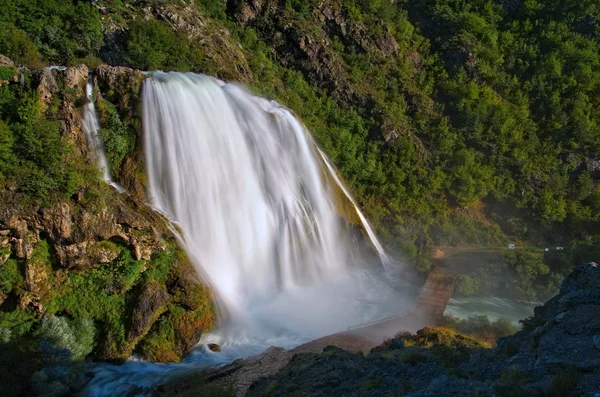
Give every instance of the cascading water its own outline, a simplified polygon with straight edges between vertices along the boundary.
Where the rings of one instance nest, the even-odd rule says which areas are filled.
[[[126,190],[117,183],[113,182],[108,163],[105,153],[102,139],[99,133],[100,127],[95,106],[93,94],[93,76],[91,72],[88,77],[88,81],[86,87],[86,94],[88,101],[83,108],[83,129],[86,135],[88,143],[99,168],[102,172],[103,180],[117,189],[121,194]]]
[[[350,235],[339,218],[334,197],[340,190],[353,206],[384,266],[390,265],[383,248],[329,161],[319,150],[302,124],[291,111],[274,102],[253,96],[242,88],[203,75],[155,72],[148,75],[143,87],[143,118],[145,162],[152,205],[171,219],[181,229],[181,242],[199,273],[211,284],[225,316],[216,331],[203,335],[200,343],[217,343],[221,345],[221,353],[208,352],[201,346],[186,357],[183,363],[164,365],[131,361],[122,366],[100,365],[86,390],[90,395],[105,396],[146,390],[174,375],[206,365],[229,362],[233,359],[259,353],[272,345],[288,348],[319,337],[344,330],[348,327],[404,312],[410,304],[408,286],[401,280],[394,287],[381,266],[352,266],[363,261],[353,257]]]
[[[303,126],[289,111],[276,103],[249,94],[238,86],[224,84],[207,76],[172,73],[155,73],[144,84],[144,119],[146,164],[151,198],[155,207],[164,212],[180,225],[189,253],[197,260],[200,270],[209,280],[232,318],[243,316],[257,301],[268,299],[280,292],[343,273],[349,264],[348,249],[330,192],[332,188],[323,177],[318,150]],[[383,250],[359,210],[360,216],[375,247],[385,257]],[[323,157],[327,168],[348,197],[348,192],[341,184],[329,162]]]

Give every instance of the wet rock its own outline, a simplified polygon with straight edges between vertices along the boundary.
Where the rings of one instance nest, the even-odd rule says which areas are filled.
[[[132,313],[130,323],[127,332],[127,338],[128,342],[133,344],[148,332],[154,322],[165,310],[170,297],[164,287],[157,283],[151,283],[145,286]]]
[[[221,349],[220,345],[214,343],[210,343],[208,344],[207,345],[208,349],[213,352],[220,352],[221,350]]]

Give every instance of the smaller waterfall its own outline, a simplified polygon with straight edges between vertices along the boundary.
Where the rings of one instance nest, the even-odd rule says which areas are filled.
[[[102,170],[104,181],[117,189],[121,193],[125,192],[125,189],[120,185],[114,182],[113,182],[108,163],[105,153],[102,139],[99,133],[101,127],[98,119],[93,96],[93,74],[89,73],[86,89],[86,95],[89,100],[83,109],[83,128],[87,138],[88,143],[96,160],[98,168]]]
[[[339,178],[335,169],[326,156],[319,148],[318,150],[320,155],[334,181],[354,207],[357,214],[368,236],[371,243],[377,252],[384,267],[388,272],[393,263],[378,240],[366,217],[365,217],[355,201],[342,182]]]

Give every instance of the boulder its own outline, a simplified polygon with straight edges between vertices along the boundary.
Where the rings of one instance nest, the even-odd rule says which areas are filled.
[[[127,332],[127,341],[134,345],[141,337],[147,333],[154,322],[165,310],[170,297],[162,285],[155,283],[150,283],[145,286],[139,297],[136,305],[132,312],[129,326]]]

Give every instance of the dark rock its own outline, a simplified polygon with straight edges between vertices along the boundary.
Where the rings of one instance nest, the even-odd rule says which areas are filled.
[[[132,313],[130,323],[127,332],[127,339],[130,343],[134,343],[147,333],[154,322],[166,309],[166,305],[170,299],[169,295],[162,285],[155,283],[147,284],[139,297],[136,305]]]
[[[221,350],[221,349],[220,345],[213,343],[209,343],[207,346],[209,350],[213,351],[214,352],[220,352]]]
[[[395,338],[372,350],[371,354],[365,357],[355,355],[332,346],[325,348],[322,355],[306,354],[295,356],[288,366],[277,374],[258,381],[251,386],[248,396],[257,396],[265,393],[270,384],[278,384],[272,395],[284,395],[289,384],[295,384],[302,395],[407,395],[413,397],[438,396],[504,395],[512,393],[516,395],[551,395],[569,378],[569,392],[575,395],[594,396],[600,389],[600,304],[598,297],[600,282],[600,269],[589,264],[577,268],[566,279],[559,295],[535,310],[535,317],[527,323],[534,324],[513,335],[499,339],[497,349],[483,349],[465,336],[445,334],[435,328],[425,328],[413,336],[405,336],[414,346],[396,349],[403,337]],[[458,365],[453,359],[459,353],[468,359]],[[418,356],[425,359],[414,361],[411,356]]]
[[[404,347],[404,340],[395,338],[391,340],[391,348],[394,349],[400,349]]]

